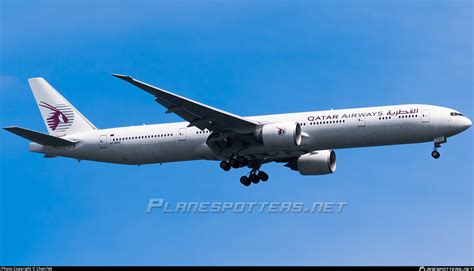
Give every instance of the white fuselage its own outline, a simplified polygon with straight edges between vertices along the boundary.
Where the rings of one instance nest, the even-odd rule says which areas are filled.
[[[301,145],[293,148],[278,149],[265,147],[263,144],[241,149],[239,154],[256,158],[261,157],[282,158],[316,150],[334,149],[401,144],[428,142],[438,138],[451,136],[461,132],[469,127],[471,123],[469,119],[461,115],[452,115],[456,110],[437,106],[416,104],[334,110],[255,116],[246,118],[263,123],[290,121],[300,123],[303,136]],[[202,131],[195,127],[188,127],[188,122],[99,129],[89,132],[64,136],[64,138],[80,141],[74,147],[49,147],[30,142],[30,151],[44,153],[47,157],[62,156],[74,158],[80,160],[89,160],[122,164],[145,164],[204,159],[211,160],[225,160],[229,157],[219,157],[208,146],[206,141],[211,131]]]

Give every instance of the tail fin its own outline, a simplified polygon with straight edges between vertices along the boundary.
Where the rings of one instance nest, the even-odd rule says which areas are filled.
[[[90,122],[56,90],[43,78],[30,78],[28,81],[43,119],[50,135],[59,136],[84,132],[96,129],[96,127]]]

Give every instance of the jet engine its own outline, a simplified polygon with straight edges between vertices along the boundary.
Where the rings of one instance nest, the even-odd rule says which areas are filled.
[[[292,170],[299,171],[301,175],[322,175],[334,173],[336,169],[336,153],[332,150],[322,150],[320,151],[316,151],[302,155],[296,159],[287,163],[286,166],[292,169]]]
[[[257,140],[262,143],[263,143],[265,147],[276,148],[288,148],[300,146],[302,137],[300,124],[296,122],[277,122],[264,125],[262,129],[258,131],[257,136]]]

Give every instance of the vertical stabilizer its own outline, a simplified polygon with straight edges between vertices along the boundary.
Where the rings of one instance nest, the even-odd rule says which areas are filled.
[[[52,135],[59,136],[84,132],[96,129],[96,127],[90,122],[71,104],[56,90],[43,78],[37,77],[39,78],[30,78],[28,81],[43,119],[48,130],[48,133]]]

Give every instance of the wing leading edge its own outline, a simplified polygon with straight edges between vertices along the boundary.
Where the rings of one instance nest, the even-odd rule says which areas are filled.
[[[155,101],[167,108],[166,113],[174,113],[190,123],[187,127],[195,126],[202,130],[206,128],[211,131],[222,132],[228,131],[241,134],[248,133],[255,131],[259,125],[258,122],[212,107],[175,94],[140,81],[126,75],[112,74],[113,76],[128,82],[145,91],[155,96]]]

